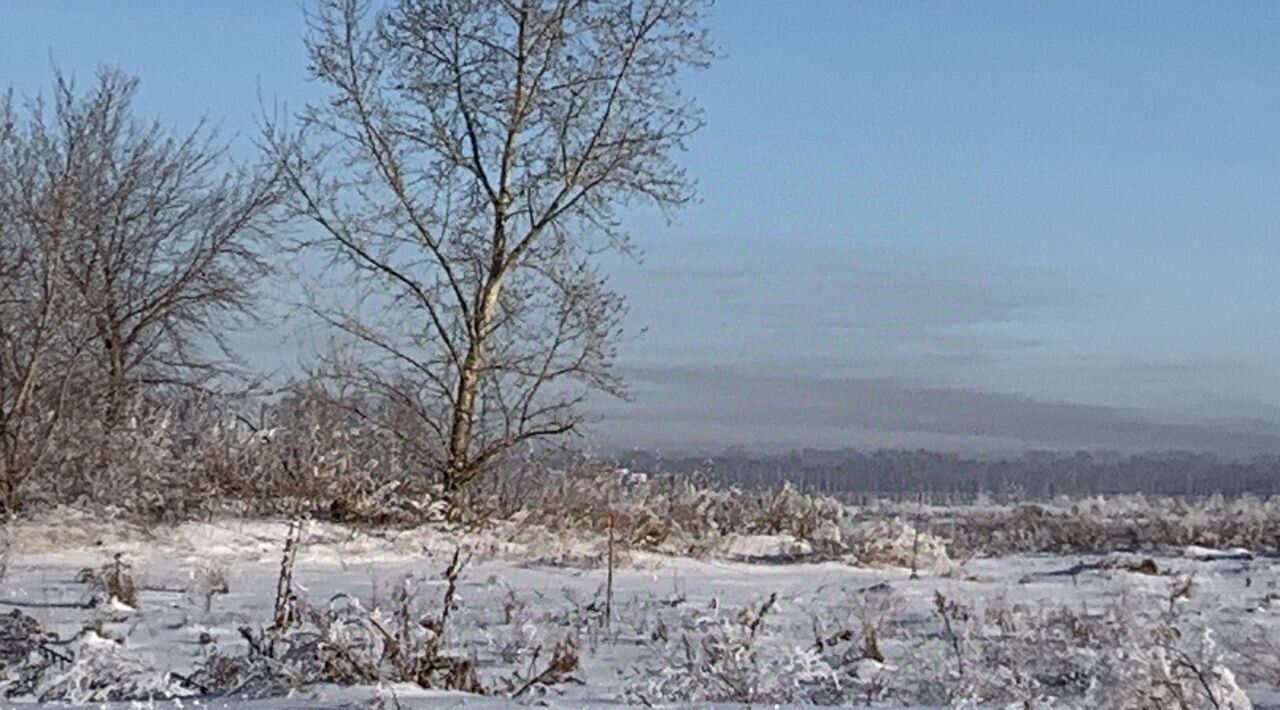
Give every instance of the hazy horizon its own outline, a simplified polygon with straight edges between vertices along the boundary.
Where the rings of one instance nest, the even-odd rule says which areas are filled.
[[[815,3],[789,3],[719,2],[709,27],[724,56],[686,87],[705,109],[708,122],[684,158],[703,198],[670,225],[650,212],[626,216],[642,260],[610,259],[606,270],[632,303],[619,368],[633,384],[634,403],[604,403],[593,444],[602,447],[927,447],[961,451],[1014,451],[1033,448],[1184,449],[1239,455],[1280,452],[1280,292],[1280,54],[1274,50],[1280,4],[1239,2],[1228,15],[1205,3]],[[116,64],[141,76],[141,112],[185,127],[206,115],[246,151],[258,111],[278,100],[296,107],[317,94],[305,80],[301,11],[295,3],[1,2],[0,59],[20,95],[46,91],[55,65],[86,79],[98,64]],[[281,364],[298,355],[276,329],[244,337],[258,361]]]

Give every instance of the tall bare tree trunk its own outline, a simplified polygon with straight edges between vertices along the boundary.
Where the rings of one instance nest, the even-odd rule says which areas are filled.
[[[5,449],[0,455],[0,511],[5,517],[12,515],[17,499],[17,482],[19,477],[13,465],[14,461],[13,450],[8,444],[6,436]]]
[[[108,430],[114,429],[123,413],[126,404],[127,376],[124,350],[117,338],[108,341],[107,347],[109,360],[107,403],[104,423]]]
[[[456,403],[451,424],[446,467],[443,482],[446,494],[451,496],[457,491],[468,475],[468,453],[471,447],[472,429],[475,401],[479,383],[478,372],[479,358],[475,356],[476,348],[471,348],[460,372]]]
[[[443,481],[446,492],[452,495],[476,473],[472,469],[471,454],[475,408],[481,383],[490,329],[497,307],[502,285],[500,273],[495,266],[480,301],[469,336],[470,343],[459,373],[459,383],[450,431],[447,465]]]

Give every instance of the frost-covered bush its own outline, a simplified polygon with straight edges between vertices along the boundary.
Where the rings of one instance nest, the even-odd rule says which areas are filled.
[[[1050,602],[1012,604],[999,600],[980,606],[938,595],[933,628],[923,634],[942,643],[922,643],[898,665],[904,670],[890,681],[896,697],[905,702],[975,707],[1004,706],[1038,707],[1060,705],[1120,710],[1134,707],[1229,708],[1237,710],[1252,707],[1226,664],[1226,656],[1212,641],[1212,633],[1198,616],[1184,612],[1180,600],[1171,597],[1163,608],[1156,599],[1095,610]]]
[[[1132,708],[1213,708],[1241,710],[1250,706],[1231,669],[1235,657],[1219,646],[1205,620],[1182,599],[1182,579],[1169,594],[1135,598],[1093,609],[1086,602],[971,600],[936,594],[931,614],[925,616],[883,585],[853,593],[811,618],[778,612],[772,601],[737,610],[682,608],[646,621],[645,659],[626,688],[626,699],[653,704],[718,702],[812,704],[886,703],[891,705],[967,707],[1065,707],[1125,710]]]
[[[75,704],[170,699],[194,696],[196,692],[170,673],[159,669],[149,660],[130,652],[114,640],[105,639],[92,632],[87,632],[71,651],[75,659],[64,668],[45,674],[35,693],[41,702],[59,701]]]
[[[28,476],[19,495],[24,513],[50,510],[61,505],[111,512],[134,519],[174,521],[220,514],[249,516],[302,515],[356,523],[407,525],[442,519],[448,511],[431,473],[392,436],[361,421],[319,389],[305,385],[265,409],[257,426],[232,413],[246,403],[233,400],[194,400],[176,396],[155,402],[136,402],[112,425],[89,416],[52,447],[57,455],[48,457],[37,475]]]
[[[886,699],[887,681],[894,669],[887,661],[884,643],[895,644],[895,624],[904,608],[903,600],[881,585],[849,594],[820,617],[796,616],[797,607],[789,609],[774,596],[738,609],[725,609],[714,603],[706,609],[682,605],[666,614],[650,610],[654,616],[638,626],[645,631],[647,663],[640,665],[624,692],[627,699],[647,703],[768,703],[841,705]]]
[[[644,669],[626,690],[628,699],[649,704],[673,702],[791,703],[820,702],[839,702],[840,690],[836,672],[825,661],[818,649],[797,647],[782,636],[770,633],[768,616],[776,602],[775,596],[760,604],[726,612],[719,609],[689,610],[679,616],[674,627],[660,626],[654,637],[655,663]]]
[[[850,560],[859,566],[878,567],[899,567],[917,569],[943,569],[950,564],[945,540],[898,518],[885,519],[861,522],[850,526],[843,536]]]
[[[0,697],[11,698],[31,694],[49,669],[66,657],[48,647],[48,643],[57,638],[44,630],[37,620],[16,609],[0,617]]]
[[[1280,641],[1269,617],[1275,607],[1275,600],[1280,598],[1272,593],[1267,596],[1262,607],[1253,611],[1262,613],[1251,614],[1241,620],[1241,626],[1230,635],[1214,639],[1225,649],[1240,680],[1250,684],[1280,687]]]
[[[78,704],[182,698],[196,695],[195,690],[173,673],[160,670],[149,660],[130,651],[123,643],[102,637],[95,631],[86,629],[68,642],[45,630],[34,618],[15,610],[0,617],[0,697],[8,699],[36,699],[41,702],[64,702]]]
[[[1110,656],[1110,662],[1100,668],[1101,681],[1094,686],[1086,698],[1100,708],[1165,707],[1193,708],[1211,707],[1223,710],[1245,710],[1253,706],[1237,682],[1234,673],[1224,665],[1224,658],[1208,629],[1198,629],[1186,637],[1181,636],[1181,630],[1176,624],[1153,628],[1150,643],[1120,646]]]
[[[445,649],[444,634],[452,599],[447,596],[441,607],[428,609],[420,599],[422,581],[409,576],[396,585],[385,605],[369,607],[352,596],[340,595],[321,608],[303,608],[298,621],[286,628],[270,627],[258,632],[244,626],[240,633],[248,645],[244,653],[233,655],[215,652],[206,660],[197,676],[201,683],[222,693],[253,696],[279,695],[292,689],[320,683],[346,685],[409,682],[424,687],[483,692],[472,658],[451,652]]]

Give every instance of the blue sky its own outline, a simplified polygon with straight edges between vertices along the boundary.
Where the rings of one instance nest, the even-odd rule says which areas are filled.
[[[632,297],[631,332],[621,362],[635,383],[635,404],[607,407],[600,440],[621,445],[923,445],[992,450],[1029,447],[1208,448],[1230,453],[1280,450],[1280,54],[1280,3],[936,2],[932,3],[720,0],[709,24],[724,57],[687,82],[709,119],[685,158],[703,199],[670,226],[651,213],[629,216],[644,262],[614,264],[615,282]],[[48,84],[51,62],[85,76],[100,62],[119,64],[143,78],[142,108],[180,126],[207,115],[230,133],[252,133],[260,96],[299,105],[316,93],[305,81],[300,9],[294,2],[80,2],[0,0],[0,83],[30,94]]]

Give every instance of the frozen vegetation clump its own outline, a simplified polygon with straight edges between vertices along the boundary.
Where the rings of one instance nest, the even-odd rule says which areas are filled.
[[[138,585],[133,575],[131,565],[125,562],[121,554],[116,554],[111,561],[101,566],[82,569],[78,575],[76,581],[87,585],[93,593],[92,605],[113,604],[136,609],[139,603],[138,594]]]
[[[1045,504],[933,507],[919,511],[915,506],[891,504],[872,506],[859,511],[859,516],[880,517],[898,514],[921,516],[932,529],[946,538],[952,550],[964,554],[1000,555],[1031,552],[1070,553],[1083,552],[1152,551],[1197,547],[1217,549],[1236,548],[1259,551],[1280,549],[1280,498],[1245,496],[1230,499],[1218,496],[1195,499],[1133,495],[1076,499],[1060,498]]]
[[[799,625],[791,615],[779,615],[777,594],[739,609],[724,610],[717,603],[706,609],[686,608],[669,620],[655,620],[648,646],[651,663],[643,667],[626,690],[625,698],[647,704],[678,702],[785,703],[836,705],[871,701],[884,697],[885,657],[879,645],[899,601],[882,590],[873,590],[849,603],[839,618],[823,619],[815,616],[802,619]]]
[[[1175,598],[1165,610],[1150,613],[1140,608],[1112,605],[1095,612],[1059,603],[1009,604],[998,600],[979,606],[936,595],[935,614],[944,644],[927,646],[935,652],[903,664],[902,668],[936,668],[931,684],[928,675],[903,674],[905,700],[975,707],[995,705],[1033,707],[1056,705],[1120,709],[1136,707],[1236,708],[1252,707],[1226,664],[1225,654],[1212,642],[1210,630],[1198,618],[1182,613]]]
[[[276,623],[258,632],[244,626],[239,630],[248,647],[242,655],[211,655],[197,676],[202,683],[226,696],[272,696],[319,683],[355,685],[395,682],[412,683],[422,687],[484,693],[473,658],[446,650],[445,633],[453,603],[455,576],[439,608],[427,610],[420,600],[421,580],[406,578],[396,585],[385,607],[368,608],[357,598],[344,595],[333,598],[326,606],[312,609],[305,603],[277,618]]]
[[[55,635],[48,634],[34,618],[15,609],[0,617],[0,694],[7,698],[19,697],[33,693],[47,670],[60,660],[66,661],[66,656],[49,647],[49,642],[57,640]]]
[[[129,651],[118,641],[101,637],[89,630],[68,651],[74,659],[63,668],[47,670],[35,693],[41,702],[55,701],[80,704],[127,701],[146,701],[189,697],[199,694],[188,684],[183,682],[172,673],[161,669],[151,660]]]
[[[326,604],[314,605],[297,589],[293,580],[295,538],[291,538],[281,565],[273,622],[259,629],[245,625],[237,630],[245,645],[237,652],[227,653],[215,648],[203,661],[191,680],[206,692],[228,698],[260,698],[287,695],[322,683],[343,686],[381,686],[385,684],[410,684],[420,688],[519,697],[535,689],[578,681],[579,655],[575,638],[567,634],[546,653],[534,633],[515,640],[502,650],[506,661],[528,659],[528,671],[481,678],[479,651],[486,647],[475,638],[476,628],[459,630],[461,610],[458,597],[459,579],[467,562],[457,550],[443,575],[444,590],[437,603],[427,596],[428,580],[412,575],[404,576],[370,604],[348,593],[334,595]]]
[[[506,514],[493,501],[461,501],[493,515],[442,521],[412,529],[353,527],[333,521],[188,523],[187,565],[161,582],[155,576],[155,542],[183,539],[173,531],[155,527],[104,559],[100,543],[120,529],[69,515],[57,533],[87,551],[55,578],[82,585],[62,597],[77,620],[48,626],[42,612],[4,617],[3,694],[18,701],[104,702],[188,697],[240,700],[390,687],[395,692],[464,693],[508,700],[621,701],[652,704],[866,704],[892,706],[1236,709],[1280,687],[1280,653],[1274,609],[1280,608],[1280,570],[1270,553],[1270,500],[1089,499],[1042,506],[938,508],[922,502],[854,508],[786,486],[764,491],[716,489],[693,477],[636,476],[598,465],[542,476]],[[137,630],[179,634],[192,650],[183,664],[157,665],[151,644],[131,644]],[[20,542],[6,590],[36,581]],[[30,520],[13,523],[15,541],[38,539]],[[346,565],[368,563],[371,579],[351,577]],[[440,577],[422,574],[424,555],[445,569]],[[477,565],[491,568],[487,582],[463,579]],[[318,565],[326,573],[300,580],[301,570]],[[234,606],[264,593],[269,604]],[[178,606],[171,620],[154,616]]]
[[[645,704],[714,702],[827,704],[884,703],[890,706],[1136,708],[1216,708],[1238,710],[1252,707],[1204,619],[1182,609],[1187,580],[1176,580],[1163,606],[1148,598],[1132,605],[1114,604],[1095,610],[1057,602],[1013,603],[997,598],[984,601],[960,600],[936,592],[931,613],[921,618],[888,590],[875,587],[852,596],[831,615],[808,617],[777,614],[776,597],[737,610],[687,609],[655,623],[647,646],[650,663],[640,667],[624,696]]]
[[[660,639],[658,656],[666,663],[655,663],[641,680],[628,689],[628,698],[649,704],[675,701],[688,702],[779,703],[810,702],[827,695],[836,683],[835,673],[816,652],[782,647],[760,629],[774,598],[755,608],[745,608],[737,613],[723,614],[716,610],[685,616],[675,630],[676,638]]]
[[[33,698],[41,702],[62,702],[78,704],[182,698],[196,695],[195,691],[175,674],[160,669],[152,661],[127,650],[120,641],[103,637],[91,628],[84,629],[73,638],[65,641],[46,629],[34,618],[16,610],[0,617],[0,698]]]
[[[919,526],[896,517],[851,524],[843,539],[848,546],[850,562],[861,566],[944,569],[950,564],[945,540],[920,528]]]

